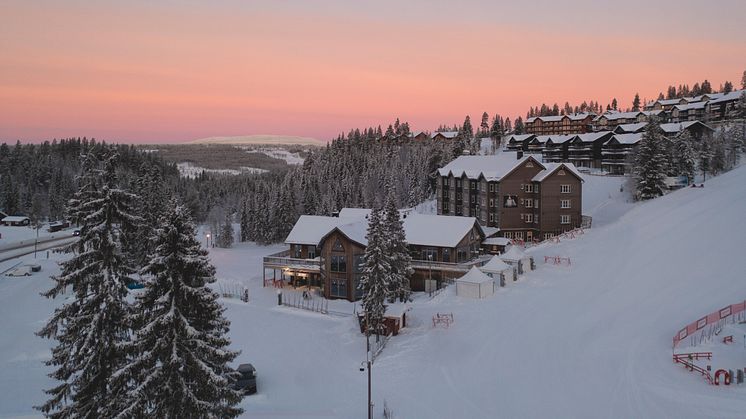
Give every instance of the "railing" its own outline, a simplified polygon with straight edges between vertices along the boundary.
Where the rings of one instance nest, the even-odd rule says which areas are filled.
[[[281,267],[296,267],[300,269],[313,270],[321,269],[321,262],[320,258],[310,259],[295,258],[287,257],[290,253],[290,249],[263,257],[263,263],[266,267],[267,265]]]
[[[710,384],[714,383],[712,377],[709,371],[698,366],[691,361],[701,358],[711,359],[713,353],[709,352],[698,352],[694,353],[673,354],[673,362],[683,364],[686,368],[693,372],[696,371],[703,375]]]
[[[679,331],[673,338],[673,348],[675,349],[680,342],[688,337],[692,337],[691,344],[695,345],[698,340],[701,342],[705,336],[708,338],[713,334],[717,334],[726,322],[743,321],[746,316],[746,299],[745,301],[727,306],[711,313],[691,323]],[[697,339],[697,334],[701,338]]]
[[[485,263],[492,255],[482,255],[469,261],[458,263],[445,262],[422,260],[412,260],[411,265],[413,269],[431,269],[436,271],[466,272],[473,266],[479,266]]]

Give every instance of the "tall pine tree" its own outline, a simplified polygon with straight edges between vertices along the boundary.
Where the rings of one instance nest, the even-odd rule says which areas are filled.
[[[231,342],[227,336],[230,324],[223,316],[224,310],[218,300],[218,295],[206,285],[215,281],[215,270],[195,237],[196,231],[184,208],[173,199],[161,219],[155,235],[155,252],[142,272],[150,277],[143,293],[137,297],[135,322],[138,326],[131,347],[133,355],[131,361],[117,373],[116,380],[128,384],[126,408],[120,412],[119,417],[188,418],[230,418],[238,416],[243,411],[236,407],[242,396],[230,388],[234,371],[228,366],[240,353],[227,349]]]
[[[390,258],[387,252],[385,229],[380,208],[374,208],[369,217],[369,223],[366,236],[368,243],[363,258],[364,262],[360,281],[358,286],[363,295],[361,304],[366,315],[366,328],[379,336],[382,331],[385,312],[385,300],[390,294],[390,285],[389,281],[392,265]]]
[[[389,290],[388,300],[393,303],[397,298],[401,301],[408,301],[411,295],[411,291],[409,279],[413,271],[411,264],[411,257],[407,246],[403,223],[395,203],[395,197],[393,189],[389,183],[387,186],[389,190],[384,205],[384,212],[382,221],[385,239],[385,244],[388,248],[387,253],[390,259]]]
[[[666,172],[668,165],[666,157],[666,151],[663,145],[664,134],[657,120],[653,118],[646,127],[641,141],[636,153],[635,166],[635,176],[637,188],[637,197],[642,200],[652,199],[662,195],[664,190],[665,184]]]
[[[58,368],[49,375],[61,383],[46,392],[52,397],[38,408],[47,416],[53,418],[81,417],[86,418],[112,417],[111,404],[115,398],[110,390],[110,379],[115,371],[124,365],[126,355],[121,344],[128,339],[131,309],[126,298],[133,270],[128,263],[129,257],[121,252],[126,246],[125,233],[128,227],[140,221],[131,211],[136,196],[119,188],[115,168],[117,154],[106,155],[102,171],[91,153],[86,159],[86,171],[81,178],[81,186],[72,207],[72,216],[81,222],[80,239],[77,244],[78,254],[62,264],[62,273],[54,278],[55,286],[42,295],[53,299],[72,287],[73,298],[55,311],[52,317],[38,335],[58,340],[52,351],[52,359],[45,363]]]

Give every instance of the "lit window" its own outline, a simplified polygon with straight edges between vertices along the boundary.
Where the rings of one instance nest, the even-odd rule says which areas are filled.
[[[571,185],[564,184],[562,185],[561,186],[561,193],[571,193]]]

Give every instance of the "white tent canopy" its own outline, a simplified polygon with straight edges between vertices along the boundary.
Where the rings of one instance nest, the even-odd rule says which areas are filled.
[[[532,268],[532,258],[524,253],[519,247],[514,245],[509,248],[504,254],[500,255],[500,257],[503,261],[512,266],[516,266],[520,275],[525,271],[530,271]]]
[[[480,270],[489,276],[495,279],[502,279],[499,285],[504,286],[505,282],[511,282],[516,280],[514,268],[506,263],[498,256],[493,256],[487,263],[480,268]]]
[[[456,280],[457,290],[457,295],[465,297],[481,299],[493,295],[495,286],[494,280],[488,276],[476,267],[473,266],[465,275]]]

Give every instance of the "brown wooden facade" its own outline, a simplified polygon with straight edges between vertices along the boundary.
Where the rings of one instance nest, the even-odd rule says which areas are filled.
[[[591,124],[595,115],[591,114],[581,114],[579,115],[543,116],[530,118],[525,122],[526,132],[530,134],[543,135],[577,134],[591,132]]]
[[[489,181],[480,175],[478,179],[470,179],[465,176],[457,178],[452,175],[440,177],[437,183],[437,210],[439,215],[471,216],[477,218],[482,225],[499,228],[501,237],[524,240],[541,240],[566,231],[579,227],[582,221],[581,211],[582,181],[574,172],[563,165],[549,175],[538,181],[533,179],[546,168],[533,157],[529,157],[498,181]]]

